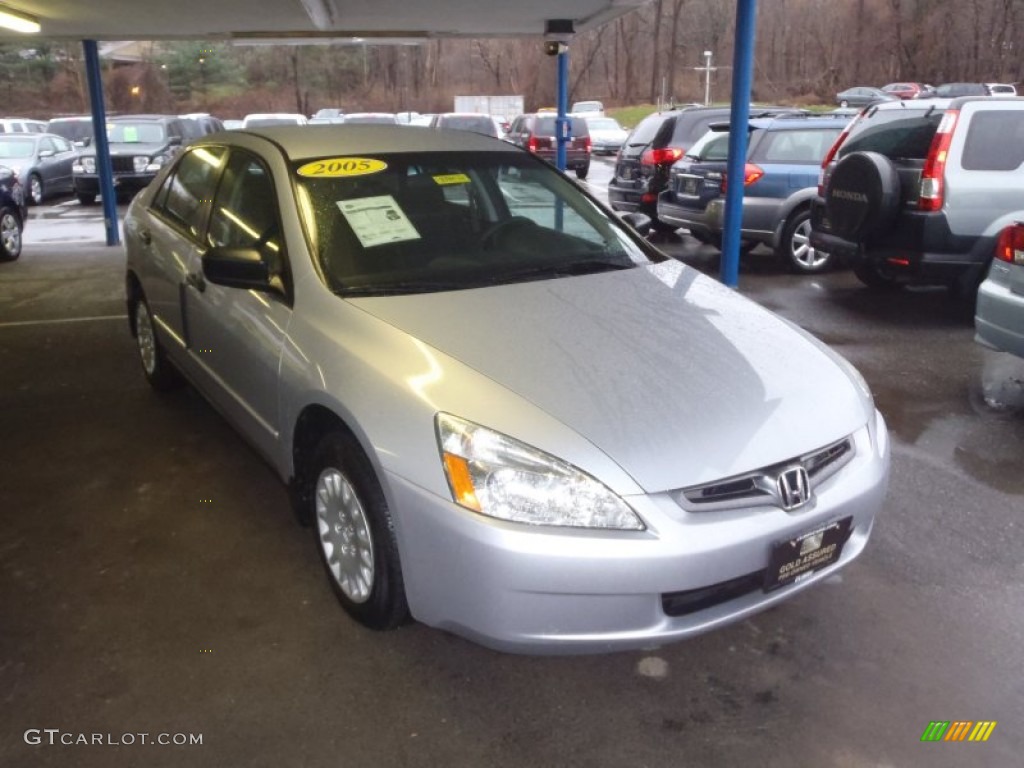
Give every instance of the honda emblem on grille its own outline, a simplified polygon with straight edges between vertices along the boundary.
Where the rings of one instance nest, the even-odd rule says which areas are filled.
[[[788,511],[804,505],[810,500],[811,493],[808,473],[803,466],[797,466],[785,470],[778,476],[777,485],[780,500],[784,509]]]

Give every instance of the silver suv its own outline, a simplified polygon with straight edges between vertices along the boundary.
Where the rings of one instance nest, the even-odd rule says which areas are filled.
[[[944,284],[972,295],[983,277],[999,232],[1020,217],[1024,202],[1021,192],[1024,161],[1024,99],[957,98],[885,103],[865,109],[841,135],[823,163],[817,197],[812,206],[812,246],[845,257],[863,283],[875,287],[904,283]]]

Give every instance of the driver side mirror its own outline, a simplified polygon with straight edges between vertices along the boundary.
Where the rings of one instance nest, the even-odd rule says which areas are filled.
[[[650,216],[639,212],[631,212],[620,215],[620,218],[641,236],[645,237],[650,234],[652,223]]]
[[[39,158],[42,159],[53,157],[55,155],[55,151],[51,149],[44,149],[39,151]]]
[[[203,274],[210,282],[228,287],[266,292],[281,292],[281,281],[271,274],[269,265],[256,248],[230,247],[212,247],[202,257]]]

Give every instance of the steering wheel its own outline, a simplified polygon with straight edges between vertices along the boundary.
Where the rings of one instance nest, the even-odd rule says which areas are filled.
[[[490,244],[492,245],[497,242],[497,236],[506,230],[512,229],[522,226],[528,226],[532,227],[536,226],[535,222],[531,219],[527,217],[514,215],[506,219],[501,220],[493,224],[484,231],[481,235],[481,243],[486,247]]]

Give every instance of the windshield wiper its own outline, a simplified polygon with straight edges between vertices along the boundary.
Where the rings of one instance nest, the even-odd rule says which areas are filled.
[[[500,284],[522,280],[539,279],[549,277],[559,277],[574,276],[626,269],[636,266],[632,263],[627,264],[600,259],[588,259],[576,261],[534,266],[502,273],[494,277],[493,284]]]
[[[349,287],[341,287],[338,292],[344,298],[374,296],[389,296],[439,292],[464,289],[470,286],[463,282],[449,281],[445,282],[435,281],[408,281],[377,285]]]

